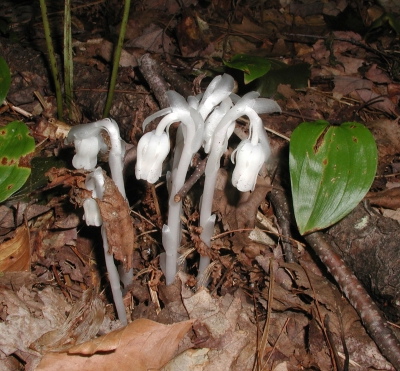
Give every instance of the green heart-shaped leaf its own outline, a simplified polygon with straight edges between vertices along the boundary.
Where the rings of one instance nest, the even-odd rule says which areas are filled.
[[[244,83],[247,84],[256,79],[262,76],[268,72],[271,66],[271,62],[262,57],[254,56],[243,54],[239,54],[234,56],[228,61],[222,61],[228,67],[240,70],[244,72]]]
[[[15,192],[20,189],[27,179],[30,173],[29,155],[34,151],[35,147],[34,139],[29,135],[29,131],[27,127],[23,122],[14,121],[3,127],[0,127],[0,202],[6,199]]]
[[[10,82],[11,80],[9,68],[8,68],[7,64],[4,59],[0,57],[0,106],[7,94],[10,86]]]
[[[298,229],[302,235],[325,228],[337,222],[350,212],[362,199],[370,187],[375,175],[377,163],[377,151],[374,139],[368,129],[358,123],[348,122],[338,126],[333,126],[322,120],[311,123],[305,122],[301,124],[293,131],[290,142],[290,151],[289,162],[294,211]]]

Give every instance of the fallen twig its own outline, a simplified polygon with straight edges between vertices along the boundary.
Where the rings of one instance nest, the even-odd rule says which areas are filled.
[[[158,62],[151,57],[150,54],[146,54],[139,60],[139,68],[154,94],[161,108],[169,107],[168,99],[165,93],[170,89],[162,76],[162,74]]]
[[[363,324],[374,341],[384,356],[391,362],[395,369],[400,370],[400,342],[394,334],[388,324],[378,307],[355,276],[338,255],[334,252],[332,247],[325,239],[321,232],[315,232],[305,236],[306,240],[333,276],[342,291],[360,316]]]

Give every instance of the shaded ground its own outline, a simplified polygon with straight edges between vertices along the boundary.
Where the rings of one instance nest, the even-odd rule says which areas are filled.
[[[0,272],[0,360],[2,370],[34,369],[44,354],[40,369],[88,369],[114,368],[159,369],[178,352],[183,352],[162,369],[249,370],[255,369],[263,331],[268,335],[261,358],[266,369],[291,370],[302,368],[322,370],[342,369],[347,346],[351,370],[392,369],[363,328],[357,314],[342,295],[319,260],[312,255],[290,221],[279,218],[279,208],[269,196],[271,188],[288,190],[287,139],[299,122],[325,119],[333,123],[358,120],[371,130],[377,142],[379,161],[377,175],[368,197],[374,208],[365,203],[327,232],[340,253],[384,311],[395,332],[400,319],[399,197],[399,175],[400,134],[398,124],[400,85],[396,9],[367,3],[350,4],[340,1],[306,3],[274,3],[214,1],[210,2],[185,1],[181,6],[173,1],[133,2],[111,115],[120,124],[122,136],[131,146],[125,169],[127,190],[136,238],[133,256],[134,280],[123,297],[130,319],[149,319],[172,327],[157,327],[151,322],[141,322],[141,329],[130,327],[104,342],[70,352],[91,354],[98,350],[111,352],[86,358],[49,352],[63,351],[118,327],[105,273],[99,229],[84,227],[82,210],[69,203],[68,188],[40,189],[48,183],[44,173],[52,166],[71,168],[73,149],[62,144],[69,125],[100,119],[107,93],[111,56],[123,4],[113,1],[84,5],[73,2],[75,118],[66,124],[56,121],[54,92],[48,74],[38,3],[6,3],[1,17],[10,17],[12,27],[0,37],[0,54],[9,64],[13,79],[7,101],[34,116],[26,119],[7,105],[1,108],[1,125],[15,119],[26,121],[38,145],[35,172],[26,189],[0,206]],[[213,262],[208,289],[195,290],[199,244],[198,207],[202,178],[184,200],[185,225],[181,253],[187,253],[186,272],[180,272],[175,283],[166,288],[159,265],[161,230],[167,215],[165,176],[156,187],[134,180],[135,145],[142,134],[141,122],[160,107],[138,65],[138,59],[149,51],[170,87],[186,96],[205,89],[212,75],[224,72],[222,61],[242,52],[274,59],[303,68],[278,72],[250,88],[243,86],[241,73],[227,70],[236,77],[240,96],[248,89],[256,89],[278,101],[283,115],[263,116],[264,126],[268,130],[274,156],[251,194],[240,194],[230,183],[232,167],[227,154],[219,174],[213,208],[218,218],[211,250]],[[49,11],[54,36],[60,34],[62,4],[53,2]],[[282,244],[289,241],[298,264],[285,262]],[[234,132],[240,138],[248,132],[248,122],[240,119]],[[386,11],[395,18],[388,22],[374,23]],[[128,364],[123,364],[121,354],[131,354]],[[230,151],[239,143],[234,137]]]

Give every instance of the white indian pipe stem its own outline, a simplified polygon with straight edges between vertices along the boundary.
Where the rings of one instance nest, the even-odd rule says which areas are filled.
[[[171,174],[172,178],[171,190],[169,198],[168,221],[167,225],[164,225],[162,233],[163,233],[163,245],[166,251],[166,269],[165,276],[167,285],[173,283],[177,269],[177,262],[178,250],[181,240],[181,219],[182,201],[176,202],[174,201],[174,197],[179,190],[183,187],[191,160],[193,154],[192,145],[195,133],[194,126],[190,125],[186,125],[186,139],[182,151],[177,169]]]
[[[111,148],[109,154],[109,164],[111,172],[112,178],[117,187],[124,199],[126,199],[126,195],[123,177],[123,151],[119,128],[116,122],[112,119],[106,118],[107,119],[100,120],[94,123],[95,125],[104,129],[108,132],[111,144]]]
[[[200,226],[202,227],[202,231],[200,237],[205,244],[209,247],[211,246],[211,238],[213,233],[215,220],[215,215],[212,215],[212,206],[214,194],[216,179],[218,171],[218,166],[210,173],[206,175],[205,180],[201,204],[200,213]],[[207,267],[210,263],[210,258],[207,256],[200,256],[199,269],[198,276],[201,276]]]
[[[120,277],[118,273],[117,267],[115,265],[113,255],[108,253],[108,245],[105,227],[103,225],[101,228],[101,233],[103,241],[103,245],[104,249],[106,266],[109,280],[112,292],[113,298],[117,313],[119,319],[124,326],[128,325],[127,324],[127,319],[122,294],[120,282]]]

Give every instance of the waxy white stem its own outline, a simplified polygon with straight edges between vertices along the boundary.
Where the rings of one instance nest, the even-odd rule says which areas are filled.
[[[105,259],[108,276],[112,292],[113,298],[117,313],[119,319],[124,326],[127,325],[127,319],[122,294],[120,282],[120,277],[114,262],[113,254],[108,252],[108,245],[105,227],[103,225],[101,228],[101,235],[102,235]]]

